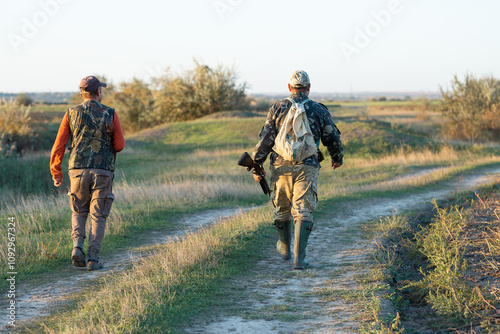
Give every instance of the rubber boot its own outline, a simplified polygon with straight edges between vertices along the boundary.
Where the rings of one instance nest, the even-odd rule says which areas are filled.
[[[73,249],[71,257],[72,262],[73,266],[78,267],[84,267],[86,266],[85,255],[82,248],[78,246],[75,246]]]
[[[102,269],[103,267],[102,263],[100,262],[99,261],[98,255],[94,252],[89,251],[89,255],[87,263],[87,270],[89,271]]]
[[[284,260],[290,260],[291,258],[290,250],[291,234],[291,227],[290,229],[291,222],[289,221],[283,222],[275,221],[274,225],[278,232],[279,238],[277,245],[277,250]]]
[[[306,249],[308,241],[309,236],[312,230],[313,223],[308,221],[296,221],[295,224],[295,230],[294,253],[294,269],[302,269],[306,268],[310,263],[305,259],[306,255]]]

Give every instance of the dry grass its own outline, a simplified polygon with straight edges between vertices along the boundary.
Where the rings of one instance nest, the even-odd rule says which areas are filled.
[[[219,202],[223,199],[248,199],[257,197],[261,190],[257,186],[249,187],[247,182],[235,182],[217,178],[209,180],[193,180],[189,179],[173,182],[139,183],[129,184],[125,182],[114,187],[114,191],[116,198],[111,214],[107,221],[107,235],[121,234],[127,226],[138,225],[151,214],[158,210],[165,211],[199,206],[208,203]],[[54,249],[58,241],[62,237],[69,242],[71,214],[67,195],[57,196],[37,196],[23,197],[2,205],[1,216],[14,216],[19,222],[16,235],[18,247],[17,252],[20,267],[27,266],[35,259],[42,261],[48,260],[43,252],[44,248],[42,244],[46,245],[50,251]],[[6,259],[6,238],[0,250],[0,258]],[[68,250],[64,247],[59,250],[58,254],[62,259]]]
[[[350,177],[344,177],[343,182],[339,184],[335,177],[335,172],[330,171],[329,177],[333,177],[334,186],[326,182],[320,183],[319,192],[323,197],[339,196],[343,196],[362,193],[366,193],[372,191],[394,191],[425,186],[453,176],[460,171],[464,171],[474,166],[478,166],[487,164],[500,162],[500,157],[494,155],[486,156],[482,158],[472,158],[472,154],[468,153],[459,152],[450,147],[445,147],[438,152],[434,152],[427,150],[420,152],[401,152],[376,159],[365,159],[355,158],[347,161],[342,168],[349,169],[358,169],[369,168],[374,170],[374,172],[366,176],[376,178],[378,173],[385,174],[384,169],[393,166],[399,166],[397,168],[451,165],[447,167],[432,168],[402,177],[390,177],[384,180],[377,182],[371,182],[364,184],[356,184],[352,185],[344,181]],[[473,165],[470,163],[474,161]]]
[[[269,224],[271,218],[269,210],[261,208],[241,214],[210,229],[194,234],[189,235],[157,250],[154,255],[135,265],[129,270],[106,278],[98,291],[94,290],[81,301],[77,311],[57,316],[57,325],[45,330],[49,333],[114,333],[151,331],[155,325],[151,318],[156,319],[167,309],[175,309],[179,298],[188,298],[190,292],[183,289],[195,283],[189,280],[203,280],[217,274],[219,268],[229,246],[243,248],[242,238],[255,233],[259,229]],[[177,323],[167,321],[163,331],[170,332]],[[215,269],[215,274],[208,274]],[[197,298],[195,293],[191,298]],[[149,318],[147,322],[142,322]]]

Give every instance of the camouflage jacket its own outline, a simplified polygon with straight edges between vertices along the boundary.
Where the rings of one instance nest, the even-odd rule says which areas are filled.
[[[318,144],[320,140],[326,146],[333,162],[343,164],[343,147],[340,138],[340,132],[335,125],[329,111],[324,105],[311,100],[305,103],[306,114],[315,140]],[[292,104],[289,100],[284,99],[274,103],[270,108],[265,124],[260,133],[260,139],[253,152],[253,157],[256,162],[262,165],[265,161],[269,153],[271,153],[270,163],[275,166],[290,165],[295,163],[285,160],[272,150],[278,132],[281,127]],[[317,155],[313,155],[303,160],[301,163],[316,167],[321,167]],[[302,93],[295,93],[290,96],[295,102],[301,102],[308,98],[306,94]]]
[[[71,142],[69,162],[69,169],[93,168],[114,171],[115,167],[114,156],[110,132],[110,127],[113,123],[114,109],[106,106],[94,100],[88,100],[68,110],[68,117],[71,136]]]

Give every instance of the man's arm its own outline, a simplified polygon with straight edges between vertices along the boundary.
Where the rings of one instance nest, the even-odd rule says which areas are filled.
[[[261,131],[259,136],[260,140],[255,147],[253,152],[252,157],[254,161],[262,166],[270,152],[272,151],[277,133],[275,121],[275,109],[276,103],[270,109],[268,113],[266,121]]]
[[[62,183],[63,179],[63,175],[61,166],[65,151],[67,143],[70,137],[70,130],[69,125],[68,112],[66,112],[61,123],[56,139],[51,151],[50,168],[51,173],[54,181],[54,186],[59,187]]]
[[[120,121],[118,115],[115,110],[113,121],[113,127],[111,132],[112,134],[112,143],[113,149],[115,153],[122,151],[124,148],[126,143],[125,140]]]
[[[322,135],[321,140],[323,144],[328,150],[332,160],[332,164],[331,165],[333,169],[339,168],[343,164],[343,160],[344,152],[340,137],[340,133],[334,123],[329,111],[325,108],[324,119],[324,127]]]

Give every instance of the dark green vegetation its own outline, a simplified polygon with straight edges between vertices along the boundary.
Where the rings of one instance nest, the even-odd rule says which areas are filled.
[[[500,326],[498,319],[500,298],[498,291],[500,280],[498,276],[500,221],[498,214],[500,207],[500,188],[498,184],[482,188],[480,192],[467,192],[459,194],[450,200],[435,202],[425,210],[388,218],[379,226],[386,226],[384,233],[385,237],[379,244],[379,249],[375,256],[384,269],[385,279],[391,287],[385,296],[392,301],[394,308],[398,313],[399,328],[405,328],[407,332],[421,332],[438,331],[448,327],[484,333],[498,333]],[[382,325],[394,318],[390,317],[380,321]]]

